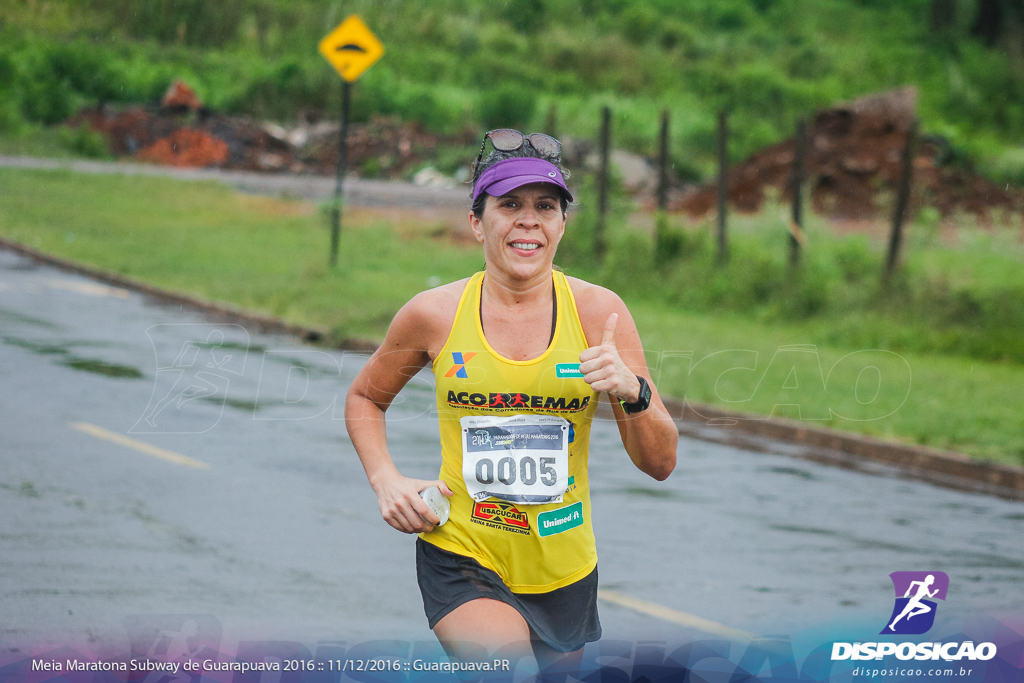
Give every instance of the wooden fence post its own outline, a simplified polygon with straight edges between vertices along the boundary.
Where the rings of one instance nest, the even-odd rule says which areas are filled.
[[[659,146],[658,167],[657,206],[659,211],[666,211],[668,207],[669,163],[669,112],[667,109],[662,112]]]
[[[605,106],[602,110],[602,120],[599,145],[600,149],[600,166],[598,180],[598,215],[595,229],[594,250],[597,260],[603,259],[607,247],[605,238],[606,218],[608,207],[608,179],[611,124],[611,107]]]
[[[544,132],[553,137],[558,137],[557,130],[557,106],[553,102],[549,107],[546,115]]]
[[[893,216],[889,243],[888,254],[883,275],[883,282],[888,283],[898,263],[902,241],[903,225],[905,220],[911,192],[914,161],[916,155],[918,132],[918,122],[915,118],[910,125],[902,157],[902,167]]]
[[[801,247],[804,239],[802,205],[802,191],[805,173],[806,139],[806,122],[802,116],[797,123],[794,144],[794,154],[791,179],[791,212],[792,218],[790,228],[790,249],[789,260],[791,267],[795,267],[799,264],[801,255]]]
[[[717,208],[717,261],[719,265],[723,264],[728,261],[727,220],[728,188],[729,183],[728,175],[729,171],[728,164],[728,117],[727,112],[723,110],[718,113],[718,164],[719,168],[718,179]]]

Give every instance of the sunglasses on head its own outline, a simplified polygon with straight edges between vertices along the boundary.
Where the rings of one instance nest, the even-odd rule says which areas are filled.
[[[479,153],[473,168],[475,173],[479,166],[489,138],[493,148],[501,152],[511,152],[520,149],[527,139],[533,148],[542,155],[550,157],[559,157],[561,145],[557,139],[542,133],[534,133],[526,135],[516,130],[507,128],[489,131],[484,135]]]

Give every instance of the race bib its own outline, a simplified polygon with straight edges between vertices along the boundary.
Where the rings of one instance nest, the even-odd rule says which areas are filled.
[[[568,485],[568,466],[569,422],[561,417],[539,415],[515,415],[511,416],[467,416],[460,419],[463,450],[463,476],[470,496],[478,502],[491,497],[519,504],[538,504],[561,502]]]

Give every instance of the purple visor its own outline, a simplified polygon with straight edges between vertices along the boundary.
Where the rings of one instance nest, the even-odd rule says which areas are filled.
[[[543,159],[527,157],[502,160],[487,168],[480,176],[474,186],[472,198],[474,204],[482,192],[496,197],[504,195],[524,185],[535,183],[546,183],[558,186],[570,202],[574,201],[557,166]]]

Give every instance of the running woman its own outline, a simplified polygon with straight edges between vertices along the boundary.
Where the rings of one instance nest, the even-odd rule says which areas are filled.
[[[475,165],[469,226],[483,250],[485,269],[471,277],[418,294],[395,315],[384,341],[351,385],[346,404],[347,427],[387,524],[404,533],[417,534],[417,573],[429,625],[452,659],[474,659],[486,650],[523,646],[543,667],[558,661],[578,661],[585,643],[600,638],[597,604],[597,557],[591,517],[587,463],[591,424],[601,392],[608,393],[625,450],[637,468],[659,481],[667,478],[676,465],[677,431],[650,379],[638,333],[625,303],[611,290],[565,275],[552,265],[566,226],[566,209],[573,200],[560,167],[560,142],[546,135],[503,129],[486,133]],[[441,445],[440,476],[434,481],[411,479],[400,474],[388,451],[384,413],[406,382],[428,363],[435,374]],[[443,526],[418,494],[436,485],[450,502],[450,518]],[[483,159],[488,139],[494,149]]]

